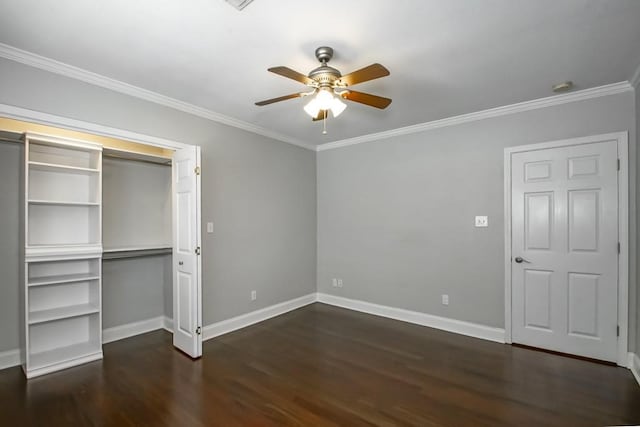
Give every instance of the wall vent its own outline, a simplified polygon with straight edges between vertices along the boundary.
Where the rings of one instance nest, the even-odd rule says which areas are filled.
[[[237,9],[240,10],[244,9],[247,5],[251,3],[253,0],[226,0],[227,4],[228,3]]]

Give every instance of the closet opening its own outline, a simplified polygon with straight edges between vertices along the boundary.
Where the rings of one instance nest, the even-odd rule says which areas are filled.
[[[20,222],[20,320],[19,325],[25,375],[30,378],[103,358],[102,344],[163,328],[173,333],[175,347],[193,358],[201,357],[202,348],[201,325],[200,196],[200,147],[175,143],[175,147],[146,144],[0,117],[0,142],[19,144],[19,150],[10,150],[21,165],[20,202],[18,207]]]

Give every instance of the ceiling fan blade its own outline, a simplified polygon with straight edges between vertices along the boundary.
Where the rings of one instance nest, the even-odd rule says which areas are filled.
[[[304,93],[294,93],[296,94],[292,94],[279,97],[261,101],[260,102],[256,102],[255,105],[259,106],[263,106],[282,101],[290,99],[297,98],[301,97],[305,95]]]
[[[325,117],[325,115],[328,115],[328,110],[321,110],[317,113],[319,114],[311,120],[316,121],[323,120]]]
[[[360,103],[380,109],[384,109],[391,104],[392,100],[388,98],[378,96],[361,92],[350,90],[345,90],[341,95],[342,97],[352,101]]]
[[[349,86],[375,79],[390,75],[390,72],[385,67],[378,63],[373,64],[363,68],[341,77],[339,81]]]
[[[298,72],[287,67],[281,66],[276,67],[268,68],[268,71],[294,80],[307,85],[312,86],[315,82],[307,76]]]

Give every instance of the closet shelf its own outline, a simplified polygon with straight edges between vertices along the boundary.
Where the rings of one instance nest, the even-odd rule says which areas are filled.
[[[94,274],[88,273],[90,274],[84,273],[86,274],[71,274],[65,275],[49,276],[34,278],[29,279],[28,286],[41,286],[61,284],[80,282],[96,280],[100,280],[100,276]]]
[[[29,204],[38,205],[43,205],[66,206],[78,206],[82,207],[87,206],[91,207],[92,206],[100,206],[100,203],[94,202],[86,202],[66,201],[44,200],[31,199],[27,201]]]
[[[39,244],[30,243],[25,247],[26,255],[28,256],[32,254],[37,255],[47,255],[70,254],[85,254],[89,255],[96,252],[99,252],[103,249],[99,243],[91,242],[82,242],[84,243],[70,244],[51,244],[53,243]]]
[[[28,161],[29,169],[34,170],[55,172],[76,173],[82,174],[93,173],[99,173],[99,169],[71,166],[59,164],[47,163],[42,162]]]
[[[95,354],[101,354],[101,347],[99,343],[91,341],[62,347],[47,351],[38,353],[29,354],[31,369],[37,369],[56,364],[65,361],[88,356]]]
[[[29,312],[29,323],[30,325],[75,317],[98,313],[99,313],[100,308],[94,304],[78,304],[80,305],[75,305],[46,310],[34,311]]]
[[[173,249],[171,244],[167,244],[165,245],[139,246],[133,247],[108,248],[103,250],[103,260],[130,258],[149,256],[168,254],[172,254]]]

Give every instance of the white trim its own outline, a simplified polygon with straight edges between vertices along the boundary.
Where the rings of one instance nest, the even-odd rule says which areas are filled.
[[[0,42],[0,57],[117,92],[213,121],[307,149],[314,151],[320,151],[410,134],[447,126],[451,126],[478,120],[594,98],[628,91],[640,82],[640,67],[629,82],[621,82],[564,94],[517,103],[499,107],[395,129],[327,143],[315,146],[295,138],[179,100],[80,68],[4,44]]]
[[[173,319],[166,316],[164,316],[163,320],[163,324],[162,329],[163,329],[173,334]]]
[[[129,131],[78,120],[36,111],[5,104],[0,104],[0,116],[12,119],[57,127],[94,134],[100,136],[110,137],[154,146],[163,148],[176,149],[183,148],[189,145],[181,142],[156,137]]]
[[[208,325],[203,328],[203,341],[211,339],[221,335],[229,333],[280,315],[284,314],[288,312],[316,302],[317,294],[313,293],[301,297],[280,303],[212,324]]]
[[[505,342],[512,345],[512,302],[511,279],[511,258],[512,246],[511,248],[512,239],[511,192],[511,152],[506,149],[504,151],[504,173],[503,177],[504,183],[504,246],[504,273],[505,295],[504,305],[505,309]]]
[[[316,151],[321,151],[343,147],[426,131],[439,128],[458,125],[470,122],[538,109],[591,99],[626,92],[634,90],[628,81],[616,83],[582,90],[518,103],[461,115],[390,130],[327,143],[317,146]]]
[[[634,88],[638,89],[640,85],[640,64],[639,64],[633,75],[629,81],[629,82]]]
[[[103,330],[103,344],[105,344],[138,335],[161,329],[164,329],[165,319],[164,315],[158,317],[109,328]]]
[[[6,369],[12,367],[20,365],[25,362],[19,349],[11,350],[0,352],[0,370]]]
[[[504,197],[505,227],[504,231],[505,245],[504,273],[505,281],[505,342],[512,343],[511,259],[512,255],[511,236],[512,225],[511,216],[511,155],[515,153],[579,145],[616,140],[618,148],[618,156],[620,160],[620,170],[618,176],[618,225],[618,240],[621,246],[618,261],[618,324],[620,328],[617,362],[619,366],[628,366],[628,307],[629,269],[629,168],[628,132],[621,132],[598,135],[510,147],[504,149]]]
[[[388,318],[442,330],[495,342],[504,343],[504,329],[463,321],[392,307],[321,293],[317,293],[317,301],[323,303],[348,309]]]
[[[114,79],[77,67],[4,44],[0,42],[0,57],[53,73],[101,87],[130,96],[170,108],[226,125],[237,128],[290,144],[311,150],[316,148],[304,142],[250,123],[243,121],[173,98]]]
[[[628,355],[628,367],[631,371],[637,382],[640,386],[640,358],[639,356],[635,354],[630,352]]]

